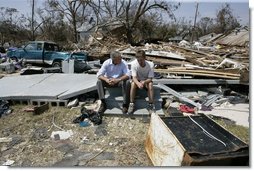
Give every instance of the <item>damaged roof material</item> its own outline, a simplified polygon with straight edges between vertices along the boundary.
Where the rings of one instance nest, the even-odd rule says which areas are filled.
[[[233,30],[231,33],[221,38],[216,41],[215,42],[219,44],[233,46],[247,46],[249,43],[249,30],[246,28],[240,28]]]

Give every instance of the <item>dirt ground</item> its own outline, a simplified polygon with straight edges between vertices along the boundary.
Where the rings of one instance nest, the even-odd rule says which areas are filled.
[[[38,167],[43,166],[53,166],[57,167],[70,166],[120,166],[153,166],[146,152],[144,143],[149,125],[141,118],[132,119],[124,117],[103,116],[103,121],[101,125],[97,126],[92,125],[84,127],[72,122],[76,117],[80,115],[80,108],[71,109],[64,107],[50,107],[49,110],[39,115],[34,115],[30,112],[23,111],[30,106],[24,105],[11,105],[12,113],[0,118],[0,137],[10,138],[9,142],[0,142],[0,165],[6,164],[6,162],[12,162],[11,166],[23,167],[34,166]],[[60,140],[55,137],[50,138],[53,131],[67,131],[71,130],[73,134],[69,139],[64,140]]]
[[[149,126],[149,122],[144,118],[140,117],[133,119],[128,117],[108,116],[103,116],[102,125],[94,125],[90,121],[90,125],[83,127],[78,124],[73,123],[74,119],[81,115],[80,107],[73,108],[61,107],[51,107],[46,111],[39,115],[33,115],[33,113],[24,111],[34,106],[22,104],[16,104],[9,107],[13,111],[9,114],[5,115],[0,118],[0,165],[8,165],[16,167],[68,167],[77,166],[98,167],[102,166],[133,167],[152,167],[153,165],[145,150],[145,140]],[[226,120],[216,118],[212,118],[221,125],[245,142],[249,144],[249,128],[238,126]],[[56,131],[68,131],[73,134],[67,139],[60,139],[52,134]]]
[[[90,121],[90,125],[83,127],[78,124],[71,122],[81,114],[79,107],[72,109],[64,107],[51,107],[46,111],[39,115],[34,115],[30,112],[25,112],[25,110],[33,106],[19,104],[10,106],[13,112],[0,118],[0,138],[6,138],[6,141],[0,141],[0,165],[10,165],[16,167],[67,167],[78,166],[97,167],[101,166],[136,167],[152,167],[153,165],[145,150],[145,140],[149,125],[144,118],[140,117],[133,119],[127,117],[103,116],[103,121],[101,125],[94,125]],[[239,127],[230,123],[225,122],[222,120],[217,120],[223,127],[227,128],[244,141],[249,143],[249,132],[247,128]],[[56,131],[68,131],[74,134],[67,139],[63,140],[51,135]]]

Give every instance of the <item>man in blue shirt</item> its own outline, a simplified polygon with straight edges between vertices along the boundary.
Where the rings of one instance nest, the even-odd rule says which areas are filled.
[[[130,74],[130,70],[129,70],[127,62],[123,60],[120,53],[116,51],[115,51],[110,54],[110,59],[108,59],[103,63],[101,68],[100,69],[97,74],[98,81],[97,82],[97,89],[99,97],[102,103],[100,107],[98,113],[102,113],[106,110],[105,95],[105,88],[103,87],[122,87],[123,100],[123,104],[122,109],[123,113],[126,114],[128,109],[129,99],[130,81],[129,83]]]

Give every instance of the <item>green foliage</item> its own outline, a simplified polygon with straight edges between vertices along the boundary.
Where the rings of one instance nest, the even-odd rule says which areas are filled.
[[[237,20],[233,15],[232,10],[230,7],[230,5],[226,3],[224,7],[224,4],[219,11],[218,11],[216,19],[217,25],[216,30],[217,28],[218,32],[223,33],[230,30],[235,29],[235,28],[240,26],[240,25]]]
[[[19,14],[16,8],[10,8],[0,7],[0,41],[2,45],[6,42],[16,45],[26,41],[31,40],[34,35],[36,40],[51,40],[61,44],[73,42],[77,42],[78,33],[77,29],[83,24],[84,25],[93,17],[94,23],[97,29],[109,27],[105,29],[110,32],[110,26],[115,23],[121,24],[121,34],[117,35],[120,41],[124,39],[126,43],[135,44],[143,40],[149,40],[156,39],[166,41],[170,38],[178,36],[183,38],[190,37],[193,32],[193,21],[188,21],[183,18],[173,18],[174,10],[177,10],[180,4],[166,1],[156,1],[146,0],[137,1],[132,0],[128,1],[122,0],[115,0],[109,1],[105,0],[89,1],[77,0],[73,1],[49,0],[45,2],[43,7],[36,9],[37,13],[34,22],[34,30],[31,29],[32,19]],[[234,29],[240,25],[233,12],[229,4],[225,4],[218,10],[216,18],[204,17],[199,20],[195,27],[195,35],[198,37],[214,32],[215,33],[225,33]]]

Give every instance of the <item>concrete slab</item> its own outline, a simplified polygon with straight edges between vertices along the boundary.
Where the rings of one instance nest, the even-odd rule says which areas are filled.
[[[130,115],[126,115],[122,114],[122,112],[121,107],[117,108],[118,107],[113,107],[115,108],[107,109],[104,113],[104,115],[109,116],[123,116],[127,117]],[[146,108],[143,108],[135,110],[134,114],[131,116],[136,117],[140,117],[149,116],[149,113],[147,109]],[[162,109],[158,109],[157,111],[156,109],[156,114],[161,115],[159,116],[164,116],[164,113]]]
[[[96,88],[97,76],[93,74],[66,74],[68,75],[68,79],[70,82],[72,78],[72,82],[71,85],[67,91],[58,96],[59,99],[67,99],[71,97],[86,93],[91,91],[96,90]],[[71,76],[74,75],[76,76]]]
[[[97,79],[96,75],[82,74],[71,74],[53,73],[51,74],[43,74],[31,75],[15,76],[5,77],[0,80],[1,89],[0,90],[0,98],[9,100],[18,99],[65,99],[79,95],[96,89],[96,85]]]
[[[107,106],[107,110],[103,113],[106,115],[123,116],[121,108],[122,108],[123,100],[123,98],[121,88],[107,88],[105,99]],[[147,109],[146,110],[148,103],[147,91],[145,90],[140,90],[138,89],[136,93],[135,100],[135,109],[133,117],[140,116],[149,116],[149,113]],[[162,102],[162,100],[160,96],[160,91],[161,89],[156,85],[154,85],[154,102],[156,113],[164,116],[164,113],[161,106]]]
[[[240,126],[248,127],[250,126],[249,105],[250,104],[244,103],[241,103],[237,104],[228,106],[220,107],[218,107],[211,110],[213,111],[200,111],[200,113],[208,114],[212,114],[212,115],[224,117],[229,119],[235,121],[237,125],[242,125]]]
[[[105,99],[107,105],[107,109],[110,109],[115,107],[120,108],[122,107],[123,102],[122,100],[116,100],[112,98],[108,99]],[[140,109],[147,108],[148,104],[148,98],[144,99],[136,99],[135,102],[135,107],[137,110]],[[161,109],[162,99],[161,99],[154,101],[155,109],[157,110]],[[120,97],[116,98],[118,99],[118,98],[120,99]]]
[[[106,88],[106,91],[105,98],[113,98],[119,101],[119,100],[121,101],[123,100],[123,96],[122,93],[123,95],[121,88]],[[142,90],[138,89],[136,92],[135,100],[136,99],[142,98],[140,99],[148,98],[147,93],[147,91],[146,90]],[[161,89],[154,85],[154,98],[155,100],[160,99],[160,91]]]
[[[0,91],[0,98],[3,99],[10,99],[15,98],[20,96],[19,93],[31,88],[32,87],[40,82],[44,80],[48,77],[52,75],[50,74],[41,74],[39,75],[24,75],[12,76],[4,77],[1,79],[0,80],[0,86],[1,84]],[[22,97],[19,98],[22,99]]]

